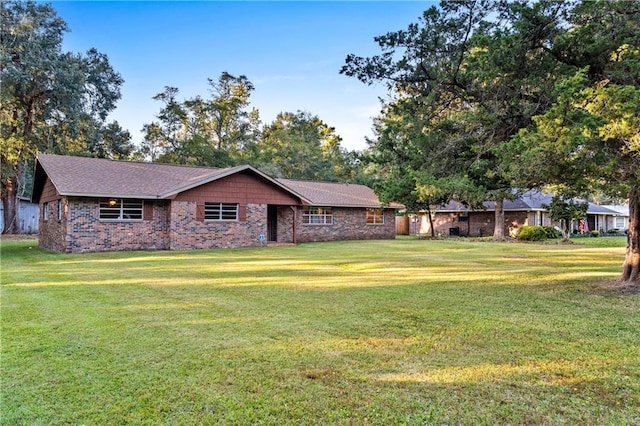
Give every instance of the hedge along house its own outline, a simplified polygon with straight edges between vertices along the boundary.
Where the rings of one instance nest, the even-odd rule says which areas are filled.
[[[38,203],[40,211],[39,246],[49,250],[70,253],[130,250],[173,250],[257,246],[271,242],[280,243],[357,239],[395,239],[395,208],[383,206],[370,188],[360,185],[275,179],[248,165],[222,169],[51,155],[39,155],[36,160],[32,200]]]

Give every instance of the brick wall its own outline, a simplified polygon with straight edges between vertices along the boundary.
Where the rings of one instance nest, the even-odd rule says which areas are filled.
[[[136,221],[100,221],[99,216],[99,198],[82,198],[70,197],[67,204],[66,225],[66,241],[63,250],[52,247],[44,247],[52,250],[76,253],[89,252],[134,250],[156,250],[168,248],[168,231],[167,214],[170,209],[167,201],[145,201],[145,207],[151,217]]]
[[[482,212],[469,212],[467,227],[464,235],[473,236],[491,236],[494,234],[495,222],[495,211],[484,211]],[[507,217],[505,213],[505,224]]]
[[[279,206],[277,209],[277,243],[294,243],[294,211],[291,207],[287,206]]]
[[[170,249],[175,250],[240,247],[261,245],[262,243],[259,239],[260,234],[267,234],[267,204],[250,204],[243,206],[247,220],[227,221],[196,220],[197,201],[172,201],[170,221]]]
[[[303,224],[303,209],[299,207],[296,214],[296,238],[297,242],[345,240],[386,239],[391,239],[395,238],[395,210],[391,209],[385,209],[384,214],[384,224],[366,224],[366,209],[362,208],[333,208],[333,225],[313,225]]]
[[[436,232],[443,236],[449,236],[451,228],[458,228],[460,236],[490,236],[494,234],[495,218],[495,211],[483,211],[481,212],[469,212],[467,220],[460,220],[458,213],[436,213],[433,221]],[[505,213],[505,235],[514,235],[521,226],[528,224],[530,220],[526,211],[511,211]],[[423,233],[428,233],[425,229]]]
[[[247,204],[244,208],[246,220],[230,221],[196,220],[197,201],[145,201],[145,219],[134,221],[105,221],[99,219],[99,198],[63,198],[65,214],[61,220],[57,220],[57,200],[49,201],[49,220],[43,221],[39,236],[41,247],[54,251],[75,253],[128,250],[151,250],[172,249],[176,250],[257,246],[264,244],[258,239],[261,234],[267,235],[267,204]],[[295,227],[293,223],[294,212],[289,206],[279,206],[277,210],[278,232],[278,242],[294,242],[294,227],[296,232],[295,242],[365,239],[395,239],[395,213],[393,209],[385,209],[385,223],[380,225],[367,225],[365,209],[347,208],[333,208],[334,225],[302,225],[302,207],[297,208]]]
[[[99,220],[99,198],[61,197],[49,180],[44,185],[41,200],[41,216],[44,203],[48,203],[49,219],[43,222],[39,234],[40,246],[53,251],[74,253],[129,250],[196,249],[258,246],[264,244],[258,237],[268,233],[268,204],[276,204],[277,241],[282,243],[339,240],[395,238],[395,210],[386,208],[384,225],[366,225],[366,210],[361,208],[333,208],[334,224],[324,226],[302,224],[302,207],[294,207],[300,202],[289,194],[254,176],[240,174],[232,176],[179,194],[172,200],[144,200],[143,220]],[[222,202],[239,203],[239,221],[220,221],[204,220],[196,214],[205,202]],[[57,219],[57,200],[63,201],[64,215]]]

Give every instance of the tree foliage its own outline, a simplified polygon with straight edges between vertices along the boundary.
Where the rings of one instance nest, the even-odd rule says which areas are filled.
[[[297,113],[285,112],[279,114],[272,123],[262,126],[259,111],[251,106],[249,99],[254,87],[246,76],[234,77],[224,71],[217,81],[209,79],[211,99],[205,99],[199,96],[182,101],[178,99],[179,88],[167,87],[153,98],[163,104],[154,121],[144,126],[144,140],[140,149],[142,156],[152,161],[224,167],[246,163],[251,164],[274,176],[301,179],[354,181],[356,159],[341,147],[341,139],[333,128],[311,113],[298,111]]]
[[[628,246],[622,277],[624,281],[637,283],[640,279],[640,4],[632,1],[586,1],[577,5],[568,16],[572,25],[571,30],[563,32],[554,41],[554,55],[559,62],[570,67],[571,73],[557,80],[554,89],[555,103],[543,113],[535,117],[533,125],[520,131],[507,148],[519,166],[511,165],[513,176],[533,176],[541,181],[558,184],[578,192],[599,190],[613,197],[626,194],[629,201],[630,218]]]
[[[420,21],[401,31],[394,32],[375,38],[383,53],[369,58],[348,55],[342,72],[368,83],[385,80],[393,94],[377,123],[377,139],[370,144],[371,158],[387,171],[378,187],[382,195],[410,205],[418,205],[420,188],[429,187],[427,193],[438,194],[472,204],[475,194],[496,202],[496,226],[494,237],[500,234],[499,203],[517,188],[531,188],[554,184],[566,192],[605,191],[612,196],[628,193],[631,213],[630,240],[623,279],[637,282],[640,275],[640,98],[640,4],[632,1],[542,1],[463,0],[442,3],[425,11]]]
[[[70,153],[85,155],[109,155],[115,151],[120,155],[125,155],[132,148],[127,145],[127,134],[123,131],[114,132],[116,124],[108,126],[105,121],[120,97],[121,76],[113,70],[106,56],[94,49],[90,49],[85,55],[62,51],[63,36],[68,29],[67,24],[58,16],[50,5],[31,2],[9,2],[0,3],[0,126],[1,197],[5,207],[5,232],[15,232],[17,222],[16,197],[21,194],[20,182],[37,152]]]
[[[209,89],[211,97],[207,99],[199,96],[182,101],[178,99],[179,88],[166,86],[164,91],[157,94],[154,99],[162,102],[163,106],[153,122],[143,125],[144,138],[140,151],[148,160],[188,164],[194,164],[223,167],[241,163],[244,149],[258,137],[260,120],[257,108],[250,109],[249,97],[255,86],[243,75],[236,77],[224,71],[217,80],[208,79]]]
[[[390,162],[397,172],[388,174],[381,186],[391,188],[404,186],[391,180],[397,177],[410,184],[406,176],[413,176],[416,188],[422,185],[420,179],[439,183],[440,198],[456,198],[464,203],[474,205],[488,199],[496,201],[496,222],[494,238],[504,237],[504,225],[501,207],[504,198],[513,196],[511,179],[499,165],[499,148],[522,128],[530,124],[533,116],[550,103],[548,74],[555,64],[544,44],[558,31],[563,9],[555,2],[540,2],[535,4],[494,1],[460,1],[443,3],[427,10],[418,24],[412,24],[406,29],[375,38],[384,53],[367,59],[349,54],[342,72],[368,83],[379,80],[386,81],[394,94],[376,128],[379,137],[370,148],[384,153],[372,158]]]
[[[336,133],[334,128],[328,125],[318,117],[308,112],[298,111],[297,113],[287,112],[280,113],[271,124],[264,127],[261,137],[250,149],[248,155],[257,167],[274,176],[294,179],[331,181],[348,179],[347,165],[345,155],[340,145],[341,139]]]
[[[583,219],[586,215],[588,208],[588,203],[561,195],[553,196],[551,203],[548,205],[543,205],[549,212],[550,217],[554,220],[560,222],[563,226],[564,237],[568,240],[572,234],[571,225],[573,221]]]

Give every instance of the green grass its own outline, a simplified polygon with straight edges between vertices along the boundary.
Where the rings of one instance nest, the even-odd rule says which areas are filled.
[[[617,278],[624,256],[624,238],[588,238],[571,245],[503,243],[460,240],[427,241],[404,238],[393,241],[368,241],[304,244],[296,246],[177,252],[138,252],[65,255],[42,252],[33,241],[2,241],[2,294],[1,423],[7,425],[72,424],[275,424],[640,424],[640,295],[621,295],[596,285]]]

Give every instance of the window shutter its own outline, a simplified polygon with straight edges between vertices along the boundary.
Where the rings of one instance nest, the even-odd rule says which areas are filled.
[[[204,203],[197,203],[196,208],[196,220],[199,221],[204,221],[205,217],[205,207]]]
[[[144,201],[143,204],[143,220],[153,220],[153,210],[154,205],[152,202],[148,201]]]

